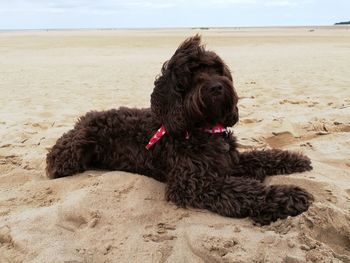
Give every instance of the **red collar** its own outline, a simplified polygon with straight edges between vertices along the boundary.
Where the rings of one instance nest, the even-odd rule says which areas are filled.
[[[156,142],[166,133],[166,129],[165,129],[164,125],[162,125],[153,136],[145,147],[148,150],[153,147]],[[202,131],[208,133],[214,134],[215,133],[220,133],[227,132],[227,128],[226,128],[221,124],[217,123],[214,127],[210,128],[203,128]],[[187,132],[186,139],[190,138]]]

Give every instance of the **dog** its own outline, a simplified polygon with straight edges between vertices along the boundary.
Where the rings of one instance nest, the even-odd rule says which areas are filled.
[[[72,129],[59,138],[47,155],[47,166],[46,171],[49,178],[57,178],[72,175],[90,169],[100,169],[117,170],[141,174],[166,183],[166,199],[181,207],[191,207],[210,210],[223,216],[239,218],[249,217],[259,224],[264,225],[289,216],[296,216],[307,210],[313,200],[313,196],[304,189],[291,185],[266,185],[262,182],[268,176],[312,170],[310,159],[302,154],[275,149],[255,150],[247,152],[238,152],[235,135],[226,127],[233,127],[238,121],[238,96],[234,88],[232,76],[228,67],[215,52],[206,50],[198,34],[185,40],[178,48],[170,59],[163,64],[160,75],[155,79],[150,108],[138,109],[122,107],[105,111],[92,111],[81,117]]]

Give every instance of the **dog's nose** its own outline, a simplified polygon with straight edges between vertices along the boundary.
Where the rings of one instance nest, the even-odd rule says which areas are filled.
[[[214,84],[210,86],[209,90],[211,91],[209,92],[216,94],[214,93],[219,93],[221,92],[223,88],[222,84],[218,83],[214,83]]]

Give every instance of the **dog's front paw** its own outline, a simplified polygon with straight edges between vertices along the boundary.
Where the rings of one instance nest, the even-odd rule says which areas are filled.
[[[280,218],[283,219],[289,216],[297,216],[303,212],[307,211],[314,199],[312,195],[303,189],[299,187],[295,186],[273,185],[266,189],[266,194],[259,204],[259,206],[255,212],[255,214],[252,218],[254,221],[263,225],[269,224],[274,221]]]
[[[69,160],[64,160],[58,151],[52,150],[51,152],[47,154],[46,163],[46,174],[48,178],[53,179],[70,175],[69,173],[69,169],[66,168],[68,168]]]
[[[277,162],[276,169],[278,173],[285,174],[289,174],[299,172],[303,172],[312,170],[313,168],[311,165],[311,160],[306,156],[300,153],[292,152],[288,151],[274,150],[276,153],[274,157],[276,162]]]
[[[50,151],[47,155],[46,160],[46,173],[49,179],[53,179],[72,175],[78,172],[81,172],[85,170],[84,168],[82,159],[77,159],[78,154],[72,152],[71,148],[67,147],[65,148],[60,145],[60,146],[55,145]]]
[[[293,172],[300,172],[309,171],[313,169],[313,168],[311,165],[311,160],[306,156],[302,154],[298,153],[289,153],[291,154],[290,159],[291,157],[291,169],[295,171]]]

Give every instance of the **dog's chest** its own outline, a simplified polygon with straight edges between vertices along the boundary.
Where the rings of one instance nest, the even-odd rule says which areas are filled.
[[[216,166],[220,165],[220,167],[227,166],[231,167],[239,159],[236,155],[236,147],[235,138],[227,134],[216,134],[212,135],[203,136],[198,138],[190,138],[187,143],[185,141],[183,150],[188,152],[184,154],[186,154],[192,158],[201,160],[205,162],[209,166]]]

